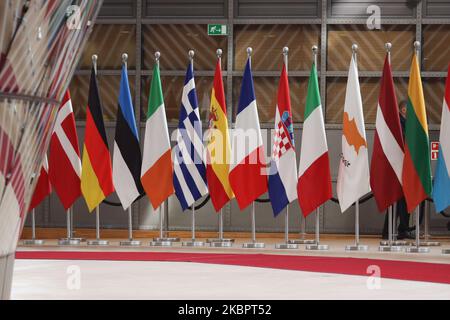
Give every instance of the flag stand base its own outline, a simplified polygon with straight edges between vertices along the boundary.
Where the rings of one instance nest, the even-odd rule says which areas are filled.
[[[368,246],[366,245],[358,245],[354,244],[356,245],[347,245],[345,248],[346,251],[368,251]]]
[[[382,252],[400,252],[404,250],[404,248],[403,246],[391,245],[393,246],[387,245],[382,245],[379,247],[379,251]]]
[[[310,245],[306,245],[306,250],[317,251],[324,251],[329,250],[329,246],[328,245],[320,244],[312,244]]]
[[[251,242],[249,243],[244,243],[242,247],[245,248],[253,249],[258,248],[265,248],[265,243],[255,242]]]
[[[23,245],[38,246],[44,245],[45,243],[45,241],[44,240],[36,239],[28,239],[23,241]]]
[[[176,237],[162,237],[164,238],[159,237],[155,237],[154,239],[153,237],[153,242],[180,242],[180,238]]]
[[[223,248],[229,248],[233,246],[233,245],[234,240],[232,239],[223,239],[224,241],[206,241],[209,243],[210,247]],[[218,239],[209,239],[212,240],[220,240]],[[233,240],[233,241],[225,241],[226,240]]]
[[[408,253],[429,253],[430,251],[431,250],[427,247],[419,247],[415,246],[413,247],[409,247],[405,249],[405,252]]]
[[[450,254],[450,249],[443,249],[442,252],[442,254]]]
[[[411,245],[411,243],[407,241],[401,240],[395,240],[391,242],[392,246],[407,246]],[[389,240],[382,240],[384,241],[380,241],[380,246],[387,247],[385,246],[390,246]]]
[[[77,238],[63,238],[58,241],[58,245],[65,246],[70,246],[74,245],[74,246],[82,244],[81,243],[81,239]]]
[[[149,243],[149,246],[156,247],[167,247],[172,246],[172,242],[170,241],[165,241],[161,239],[158,240],[154,241],[153,241]]]
[[[297,244],[297,245],[299,244],[304,245],[315,244],[315,240],[309,239],[292,239],[287,242],[290,244]]]
[[[109,241],[107,240],[96,239],[94,240],[89,240],[87,243],[88,246],[107,246],[109,245]]]
[[[194,239],[193,239],[190,241],[182,242],[182,246],[187,247],[204,247],[205,245],[205,243],[201,241],[198,241]]]
[[[235,241],[235,239],[227,238],[216,238],[212,239],[207,239],[206,242],[208,243],[221,242],[225,242],[234,243]]]
[[[120,242],[120,246],[127,246],[131,247],[135,246],[139,246],[141,245],[141,241],[137,240],[129,239],[131,240],[122,241]]]
[[[432,247],[441,246],[441,243],[436,241],[422,241],[421,243],[420,241],[420,246],[427,247]]]
[[[287,242],[289,243],[284,243],[276,244],[275,247],[277,249],[299,249],[298,244],[292,243]]]

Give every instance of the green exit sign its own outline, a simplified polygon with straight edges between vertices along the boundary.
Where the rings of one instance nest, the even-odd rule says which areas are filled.
[[[208,35],[213,36],[218,36],[227,35],[228,33],[227,25],[223,24],[208,24]]]

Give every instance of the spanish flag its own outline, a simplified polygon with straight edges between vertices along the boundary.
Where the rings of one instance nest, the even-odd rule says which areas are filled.
[[[429,143],[427,119],[421,78],[417,55],[415,54],[413,58],[410,74],[408,93],[408,99],[406,120],[405,133],[405,153],[402,176],[404,194],[406,200],[408,212],[412,213],[417,206],[430,195],[432,191],[431,170],[429,150]]]
[[[229,182],[229,169],[231,150],[229,139],[227,115],[223,82],[222,78],[220,57],[217,62],[211,98],[209,125],[209,136],[207,148],[207,180],[210,197],[216,212],[219,212],[227,202],[234,198],[234,195]]]
[[[90,212],[91,212],[110,194],[114,191],[112,175],[112,168],[110,156],[103,119],[99,94],[96,76],[94,69],[92,67],[88,103],[86,113],[86,118],[85,141],[83,149],[82,163],[81,190]]]

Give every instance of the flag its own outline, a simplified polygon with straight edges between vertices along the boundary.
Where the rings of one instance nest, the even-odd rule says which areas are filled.
[[[204,162],[204,151],[202,137],[202,125],[200,118],[198,104],[198,100],[195,88],[195,82],[192,63],[189,63],[186,74],[182,95],[182,101],[180,109],[179,123],[177,131],[177,143],[174,149],[174,174],[173,181],[175,192],[183,211],[189,208],[195,201],[199,199],[208,192],[206,177],[206,168]]]
[[[444,210],[450,205],[450,126],[450,63],[447,76],[445,93],[442,113],[440,133],[440,137],[439,154],[435,174],[433,190],[433,197],[437,213]]]
[[[278,90],[277,104],[275,114],[275,121],[271,162],[268,183],[268,188],[269,196],[275,217],[290,203],[297,199],[297,169],[294,139],[293,123],[291,109],[290,94],[286,66],[283,64]]]
[[[235,127],[233,131],[232,152],[232,161],[229,178],[232,189],[234,193],[240,209],[242,210],[263,194],[267,192],[268,188],[264,149],[260,128],[253,82],[251,70],[251,62],[248,58],[242,81],[241,90],[236,118]]]
[[[31,202],[30,203],[30,207],[29,209],[30,211],[36,208],[52,191],[51,185],[50,182],[48,175],[48,163],[47,156],[45,156],[43,165],[41,169]]]
[[[65,209],[68,210],[73,204],[77,198],[81,196],[81,163],[79,145],[69,89],[65,94],[61,105],[59,109],[50,143],[49,168],[49,178],[54,189]]]
[[[115,136],[113,154],[113,178],[115,189],[124,210],[126,210],[144,191],[141,182],[141,167],[142,161],[138,135],[134,113],[134,109],[130,92],[126,64],[123,64],[120,84]]]
[[[332,189],[328,149],[324,123],[320,96],[318,79],[316,65],[313,64],[309,80],[307,92],[300,157],[297,191],[300,207],[304,216],[308,215],[332,197]]]
[[[432,190],[431,171],[429,148],[428,128],[426,114],[425,104],[421,79],[419,66],[416,54],[414,54],[411,67],[408,91],[408,96],[407,111],[405,129],[405,153],[402,176],[403,188],[409,214],[424,200],[431,195]]]
[[[398,107],[389,59],[386,54],[383,72],[381,80],[381,86],[377,110],[376,123],[376,129],[372,156],[370,178],[370,183],[379,212],[383,212],[390,206],[398,201],[403,197],[402,182],[402,170],[404,155],[404,145]]]
[[[352,55],[349,71],[344,108],[343,121],[342,149],[337,184],[337,193],[342,213],[346,210],[362,196],[370,192],[368,152],[363,113],[362,101],[358,76],[358,72],[355,59]]]
[[[206,171],[208,187],[212,203],[217,213],[221,210],[225,204],[229,202],[234,196],[229,180],[230,157],[231,153],[225,97],[220,60],[218,59],[215,73],[214,82],[211,95],[209,125],[209,137],[207,147],[207,166]]]
[[[141,173],[141,181],[144,189],[151,202],[154,209],[158,208],[170,195],[174,193],[173,180],[173,168],[170,143],[163,95],[160,76],[159,64],[156,63],[154,67],[148,106],[142,166]]]
[[[112,176],[112,167],[103,119],[101,105],[96,76],[94,69],[92,67],[91,74],[88,102],[86,110],[86,119],[85,140],[83,150],[82,161],[81,190],[87,204],[90,213],[110,194],[114,191]]]

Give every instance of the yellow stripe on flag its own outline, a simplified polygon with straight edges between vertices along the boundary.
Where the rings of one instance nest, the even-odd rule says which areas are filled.
[[[408,95],[409,97],[417,117],[426,134],[428,135],[428,128],[426,116],[426,112],[422,85],[420,72],[419,65],[417,60],[417,56],[418,55],[414,54],[412,62],[410,74],[410,78],[408,90]]]
[[[84,145],[83,152],[82,165],[81,188],[82,193],[87,205],[90,213],[106,198],[102,190],[97,177],[92,167],[90,160],[89,155],[85,146]]]

